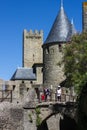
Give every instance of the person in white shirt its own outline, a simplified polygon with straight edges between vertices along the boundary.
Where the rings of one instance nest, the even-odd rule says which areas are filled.
[[[57,97],[58,101],[61,101],[61,86],[58,86],[57,91]]]

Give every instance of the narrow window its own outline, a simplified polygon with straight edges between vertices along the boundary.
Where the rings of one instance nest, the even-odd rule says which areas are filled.
[[[24,81],[21,82],[24,83]]]
[[[30,81],[30,84],[33,84],[33,81]]]
[[[49,47],[47,47],[46,50],[46,54],[49,54]]]
[[[59,52],[62,52],[62,46],[63,45],[59,44]]]
[[[13,85],[13,91],[15,89],[15,85]]]
[[[29,89],[30,88],[27,88],[27,92]]]

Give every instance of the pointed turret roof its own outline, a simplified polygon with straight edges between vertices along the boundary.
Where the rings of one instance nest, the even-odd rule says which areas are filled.
[[[52,27],[46,40],[44,43],[46,44],[47,43],[51,43],[58,42],[56,43],[60,42],[64,42],[69,41],[69,40],[72,35],[72,27],[71,23],[68,18],[64,10],[63,6],[63,2],[61,2],[61,6],[58,14],[54,22]]]

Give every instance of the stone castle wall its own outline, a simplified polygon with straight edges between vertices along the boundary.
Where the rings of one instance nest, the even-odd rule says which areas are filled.
[[[45,45],[43,47],[43,81],[44,85],[50,87],[48,86],[52,86],[51,85],[55,87],[59,85],[58,84],[62,82],[64,79],[63,67],[61,66],[59,66],[59,64],[61,61],[63,55],[62,52],[61,47],[59,47],[59,44],[51,44],[53,43]]]
[[[35,82],[37,81],[30,82],[32,81],[26,81],[28,80],[24,81],[23,80],[9,81],[5,81],[3,80],[0,85],[0,103],[2,100],[5,101],[11,102],[11,97],[12,99],[13,104],[14,102],[17,103],[22,102],[22,101],[24,97],[32,87],[32,84],[37,84]]]
[[[34,109],[23,109],[23,106],[21,105],[16,104],[12,104],[4,102],[5,103],[0,104],[0,130],[49,130],[47,129],[52,130],[64,130],[68,129],[66,130],[74,129],[72,130],[77,130],[76,123],[73,117],[72,119],[70,115],[67,116],[66,114],[64,115],[59,114],[61,113],[56,113],[48,118],[45,122],[43,122],[38,128],[37,125],[37,117],[36,113]],[[46,108],[42,108],[43,110],[42,114],[47,117],[47,115],[49,112],[50,111]],[[73,111],[74,113],[74,110]]]
[[[32,67],[34,63],[42,63],[43,61],[43,54],[42,49],[43,37],[43,33],[44,32],[40,31],[41,32],[35,31],[33,33],[31,29],[28,33],[25,29],[24,31],[23,38],[23,67],[30,67],[31,68]]]
[[[83,13],[82,11],[82,19],[83,17],[82,24],[84,33],[86,30],[87,32],[87,2],[83,2],[82,9]]]
[[[0,104],[0,130],[24,130],[23,121],[24,123],[24,113],[23,108],[15,104],[16,105],[12,104],[11,104],[7,102],[4,102]]]
[[[43,82],[43,75],[42,68],[44,67],[37,67],[36,70],[37,80],[33,83],[38,84],[42,84]]]

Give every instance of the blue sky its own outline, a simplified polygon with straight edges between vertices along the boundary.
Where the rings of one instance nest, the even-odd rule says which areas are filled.
[[[23,36],[22,38],[23,32],[23,30],[26,29],[29,31],[31,28],[34,32],[35,28],[37,30],[43,30],[44,32],[44,40],[45,40],[55,19],[55,18],[58,13],[60,6],[60,0],[0,0],[0,79],[9,80],[17,68],[22,66],[22,42]],[[73,18],[76,29],[81,32],[82,30],[82,2],[85,0],[64,0],[63,5],[64,3],[64,9],[67,15],[70,20]]]

